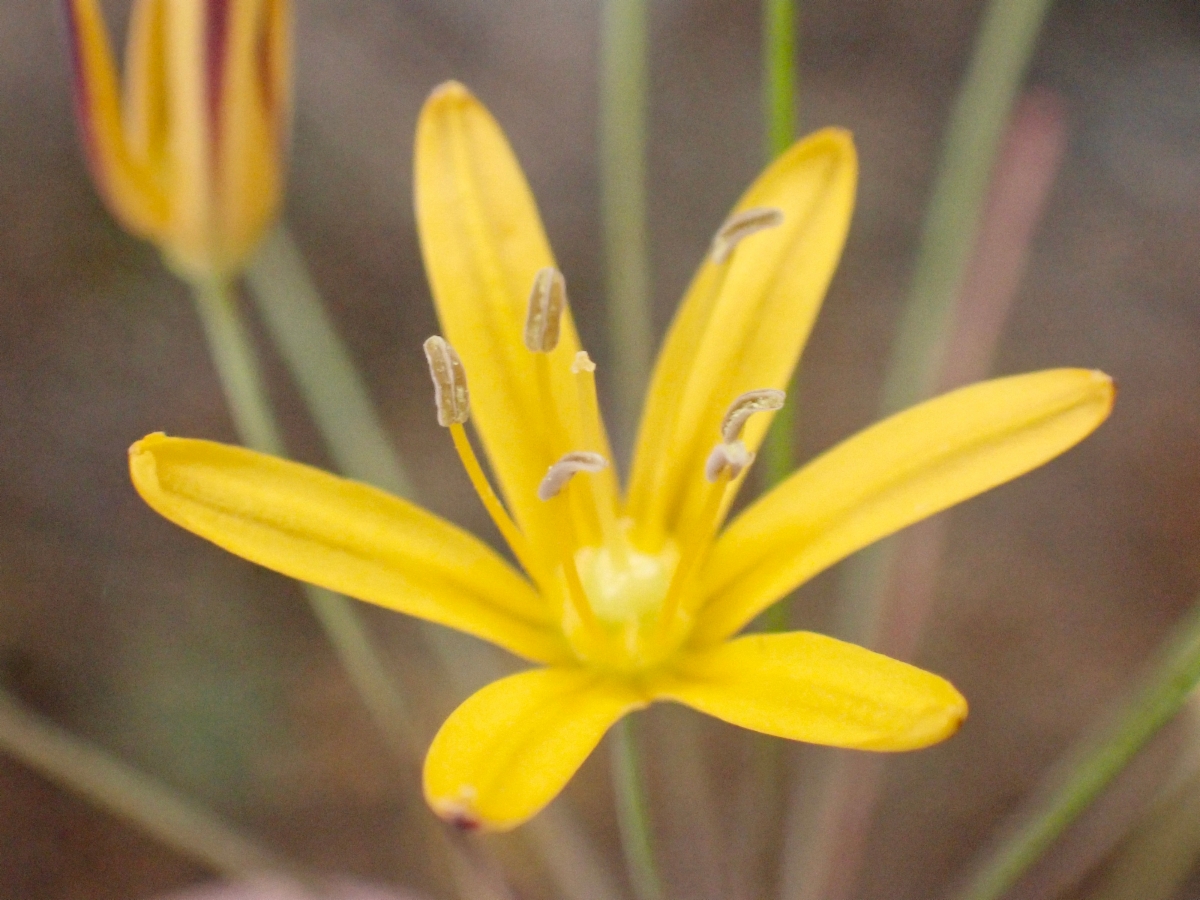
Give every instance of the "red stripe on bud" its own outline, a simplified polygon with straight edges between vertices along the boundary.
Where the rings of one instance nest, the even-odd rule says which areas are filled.
[[[210,159],[214,184],[219,183],[218,175],[221,165],[222,108],[224,101],[225,84],[230,33],[232,28],[233,4],[230,0],[207,0],[205,23],[205,55],[207,100],[211,149]]]

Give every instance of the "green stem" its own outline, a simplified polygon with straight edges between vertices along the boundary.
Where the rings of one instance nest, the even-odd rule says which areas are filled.
[[[768,159],[773,160],[789,148],[795,139],[797,129],[796,120],[797,69],[796,64],[796,24],[797,10],[795,0],[763,0],[763,102],[766,119],[766,150]]]
[[[936,390],[939,377],[945,372],[949,342],[970,264],[976,251],[989,188],[1001,144],[1049,5],[1049,0],[988,0],[972,55],[949,120],[909,289],[886,372],[880,403],[885,416],[925,399]],[[846,878],[846,859],[855,860],[854,845],[871,804],[867,769],[863,763],[839,760],[813,776],[816,783],[810,795],[818,798],[811,813],[797,815],[796,833],[803,836],[801,856],[809,866],[793,900],[814,896],[834,898],[849,893],[853,878]],[[849,559],[843,568],[835,634],[848,640],[878,647],[889,583],[897,563],[898,542],[895,538],[872,545]]]
[[[628,873],[637,900],[663,900],[663,891],[655,862],[651,828],[638,754],[636,730],[632,716],[626,716],[613,728],[611,744],[612,774],[620,834]]]
[[[646,214],[646,150],[649,70],[648,49],[647,0],[604,0],[602,18],[600,108],[600,163],[602,216],[608,301],[607,311],[617,443],[624,447],[631,437],[650,369],[653,330]]]
[[[276,421],[251,339],[239,310],[231,284],[222,280],[193,284],[193,294],[219,377],[239,436],[252,450],[285,456],[282,434]],[[405,701],[395,689],[381,658],[375,650],[352,600],[327,590],[306,584],[301,586],[313,611],[356,690],[392,749],[407,757],[417,742],[409,727],[410,719]]]
[[[0,749],[47,777],[114,814],[133,823],[167,845],[223,875],[237,877],[267,873],[287,874],[301,882],[307,880],[297,867],[239,833],[209,811],[199,808],[157,781],[115,759],[27,709],[5,690],[0,688]]]
[[[1034,50],[1050,0],[989,0],[971,59],[951,115],[911,281],[882,388],[881,414],[887,416],[925,399],[935,390],[939,374],[944,368],[954,313],[976,245],[991,176],[1005,129]],[[884,541],[864,550],[848,562],[843,579],[840,634],[850,640],[864,640],[877,625],[881,593],[895,553],[893,542]]]
[[[766,153],[769,160],[773,160],[791,146],[796,134],[796,99],[797,87],[796,48],[796,5],[794,0],[764,0],[762,12],[763,22],[763,102],[766,124]],[[783,481],[795,468],[796,384],[794,378],[786,404],[775,416],[763,445],[761,466],[765,485],[769,488]],[[783,599],[770,608],[763,616],[763,627],[769,631],[782,631],[788,627],[790,603]]]
[[[271,338],[295,382],[337,468],[348,477],[367,482],[399,496],[412,497],[411,484],[388,438],[365,384],[345,344],[339,336],[312,281],[302,257],[288,233],[280,227],[265,239],[246,273],[250,294]]]
[[[994,162],[1017,95],[1037,42],[1050,0],[989,0],[971,60],[951,115],[912,278],[883,389],[882,411],[887,416],[926,398],[933,389],[943,363],[946,337],[952,325],[953,307],[960,294],[975,245]]]
[[[200,317],[214,365],[238,436],[247,446],[259,451],[276,455],[283,455],[283,439],[268,398],[259,364],[245,323],[238,310],[231,285],[228,281],[214,279],[191,284],[197,311]]]
[[[650,300],[650,274],[646,219],[646,156],[649,85],[647,0],[604,0],[602,16],[600,110],[601,199],[608,297],[607,311],[616,409],[616,432],[619,447],[627,444],[632,435],[650,368],[652,324]],[[638,766],[635,739],[629,716],[613,730],[612,750],[614,790],[627,869],[637,900],[661,900],[662,892],[654,862],[648,814]]]
[[[1178,629],[1148,682],[1122,710],[1106,733],[1080,753],[1074,765],[1065,768],[1066,778],[1037,812],[1020,825],[992,852],[963,889],[955,895],[956,900],[998,900],[1116,777],[1150,738],[1177,714],[1200,681],[1200,601]]]

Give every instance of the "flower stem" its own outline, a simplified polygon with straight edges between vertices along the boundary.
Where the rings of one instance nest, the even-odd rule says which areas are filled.
[[[612,774],[620,834],[628,873],[637,900],[662,900],[663,892],[655,861],[651,830],[637,747],[637,735],[632,716],[626,716],[613,728],[610,749],[612,761]]]
[[[911,281],[886,373],[881,398],[882,414],[888,415],[935,394],[940,381],[965,370],[950,354],[950,345],[972,262],[987,268],[981,256],[980,240],[987,199],[1002,141],[1049,5],[1048,0],[989,0],[969,64],[949,121]],[[815,786],[801,795],[818,799],[794,816],[795,872],[783,879],[794,887],[784,892],[790,900],[835,900],[852,894],[865,833],[869,825],[882,765],[866,759],[836,758],[815,771]],[[908,610],[889,609],[889,595],[897,591],[898,541],[926,545],[908,560],[927,559],[926,585],[932,585],[941,549],[937,524],[931,524],[868,548],[848,560],[843,570],[836,632],[839,636],[903,658],[911,654],[926,600],[911,592]],[[993,292],[984,300],[990,310],[971,310],[978,318],[993,319],[1012,299]],[[884,632],[889,616],[900,622],[906,615],[914,632],[906,638]],[[967,350],[983,370],[991,350],[975,340]],[[1041,166],[1051,179],[1058,162],[1049,159]],[[1040,198],[1030,198],[1029,207],[1035,217],[1040,207]]]
[[[274,415],[246,324],[239,311],[231,283],[211,280],[192,285],[197,308],[237,432],[246,445],[261,452],[285,456],[282,435]],[[344,668],[391,749],[407,757],[417,742],[409,727],[410,716],[404,700],[394,688],[383,663],[373,647],[360,618],[349,599],[328,590],[310,585],[302,585],[305,596]]]
[[[762,12],[763,28],[763,106],[765,117],[765,149],[768,160],[773,160],[791,146],[796,134],[796,111],[797,75],[795,47],[797,10],[795,0],[763,0]],[[794,379],[785,404],[776,414],[762,447],[762,476],[766,487],[770,488],[784,480],[793,470],[795,463],[794,437],[796,420],[796,395]],[[763,616],[763,627],[769,631],[782,631],[788,627],[789,602],[786,598],[772,606]]]
[[[979,35],[950,119],[905,306],[885,380],[882,405],[885,416],[905,408],[928,397],[943,366],[947,333],[952,326],[954,305],[961,292],[976,241],[989,182],[1003,133],[1036,45],[1050,0],[991,0],[985,9]]]
[[[233,829],[214,814],[194,805],[162,784],[115,759],[24,707],[5,690],[0,688],[0,749],[52,780],[118,816],[133,823],[167,845],[223,875],[233,877],[270,873],[289,875],[300,882],[308,880],[297,867]]]
[[[995,900],[1005,894],[1068,826],[1084,811],[1156,732],[1175,716],[1200,681],[1200,600],[1178,628],[1147,683],[1122,709],[1100,739],[1086,745],[1063,770],[1066,777],[1036,812],[1010,832],[987,858],[962,890],[954,895],[957,900]]]
[[[250,336],[237,308],[232,286],[228,281],[214,279],[192,283],[193,295],[212,357],[238,436],[247,446],[264,453],[279,455],[283,453],[283,439],[268,399],[257,357],[252,348]]]
[[[796,105],[797,82],[796,53],[796,27],[797,5],[795,0],[763,0],[763,101],[766,118],[766,151],[769,159],[773,160],[787,150],[796,139]]]
[[[601,199],[608,301],[607,308],[616,408],[617,446],[627,446],[632,438],[642,395],[649,376],[653,325],[650,301],[650,272],[646,220],[646,155],[649,84],[647,0],[605,0],[602,9],[600,111],[600,157]],[[612,773],[623,848],[630,879],[638,900],[661,900],[662,892],[654,861],[650,828],[631,719],[627,716],[612,731]]]
[[[600,163],[601,201],[608,303],[607,310],[613,391],[615,395],[617,446],[629,445],[650,368],[653,325],[646,217],[646,147],[649,73],[647,0],[605,0],[602,11],[600,110]]]
[[[265,239],[246,272],[250,295],[299,390],[306,405],[326,443],[334,463],[342,473],[400,496],[411,497],[411,484],[398,457],[391,446],[365,384],[344,343],[339,336],[312,281],[302,257],[287,231],[279,227]]]

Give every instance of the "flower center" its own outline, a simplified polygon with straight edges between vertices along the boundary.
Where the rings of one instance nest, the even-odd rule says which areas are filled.
[[[662,612],[680,556],[672,543],[657,554],[648,554],[626,547],[617,549],[606,545],[581,547],[573,554],[581,584],[594,616],[590,627],[569,612],[564,617],[564,631],[575,652],[582,659],[603,667],[626,671],[644,668],[660,661],[684,638],[689,629],[682,620],[666,624],[662,619]]]
[[[593,364],[585,351],[576,353],[570,365],[574,405],[564,406],[564,391],[555,392],[550,358],[559,345],[562,315],[567,305],[565,282],[557,270],[547,268],[537,273],[530,296],[522,343],[532,353],[545,445],[562,455],[550,465],[535,493],[547,511],[525,523],[534,529],[529,536],[517,526],[492,488],[463,429],[471,414],[464,367],[452,347],[439,337],[431,337],[424,346],[434,384],[439,423],[449,429],[462,462],[483,503],[523,568],[539,587],[573,652],[581,662],[608,670],[634,673],[662,663],[689,635],[700,595],[695,587],[697,573],[716,532],[731,485],[751,463],[754,456],[739,439],[746,420],[755,413],[778,410],[784,394],[777,390],[752,391],[737,397],[720,426],[720,438],[702,473],[711,484],[702,509],[652,553],[634,545],[629,536],[635,523],[621,517],[619,489],[606,455],[608,444],[597,401]],[[756,216],[737,223],[723,239],[731,246],[747,234],[776,223],[771,215],[754,210]]]

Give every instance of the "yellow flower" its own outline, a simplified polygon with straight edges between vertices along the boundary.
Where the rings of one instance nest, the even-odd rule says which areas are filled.
[[[157,244],[171,266],[189,279],[225,277],[237,272],[278,214],[284,179],[284,160],[290,120],[290,0],[134,0],[128,34],[123,96],[98,0],[66,0],[77,112],[91,173],[108,207],[126,229]]]
[[[887,752],[919,748],[949,737],[966,716],[966,702],[948,682],[933,674],[829,637],[804,632],[735,636],[758,614],[812,576],[879,538],[1032,469],[1078,442],[1108,415],[1112,382],[1100,372],[1063,369],[999,379],[950,393],[882,422],[827,451],[720,529],[722,520],[794,368],[842,248],[853,204],[857,158],[847,133],[828,129],[799,142],[757,180],[719,231],[666,339],[648,396],[627,495],[621,495],[597,406],[593,365],[581,348],[533,199],[504,135],[483,106],[459,84],[436,90],[421,115],[416,140],[416,208],[425,263],[445,334],[426,343],[439,413],[485,505],[524,570],[523,575],[479,540],[403,500],[308,467],[221,444],[151,435],[131,448],[132,479],[144,499],[162,515],[233,552],[284,574],[474,634],[541,666],[497,681],[465,701],[442,726],[427,755],[425,794],[438,814],[465,827],[508,829],[531,817],[558,793],[615,720],[656,700],[674,700],[746,728],[791,739]],[[493,493],[463,426],[471,418],[504,498]]]

